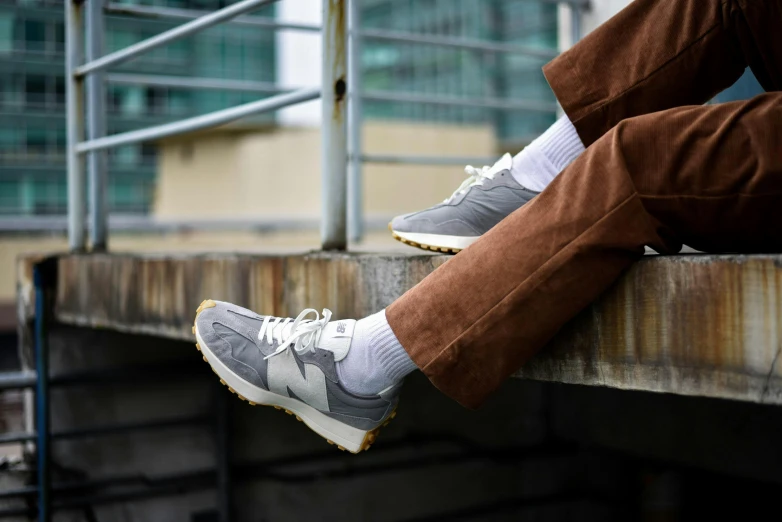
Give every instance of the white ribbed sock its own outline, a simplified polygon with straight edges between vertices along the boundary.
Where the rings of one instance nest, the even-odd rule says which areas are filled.
[[[576,130],[565,114],[543,133],[514,157],[511,173],[516,181],[523,186],[534,191],[543,191],[553,179],[585,150]]]
[[[356,324],[352,341],[347,356],[335,364],[340,382],[349,392],[362,395],[374,395],[399,382],[408,374],[417,368],[395,336],[386,319],[385,310],[360,320]]]

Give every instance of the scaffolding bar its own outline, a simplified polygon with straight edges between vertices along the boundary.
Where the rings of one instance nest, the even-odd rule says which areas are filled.
[[[0,445],[11,444],[26,442],[33,442],[37,440],[37,433],[19,432],[9,432],[0,434]]]
[[[82,45],[83,36],[82,29],[82,2],[75,0],[66,0],[64,3],[65,9],[66,41],[66,116],[67,150],[66,154],[68,202],[68,227],[69,249],[74,252],[84,251],[86,247],[85,219],[86,209],[86,193],[84,163],[83,158],[78,155],[75,147],[84,137],[83,81],[72,73],[83,62]]]
[[[497,53],[509,53],[523,55],[548,60],[553,59],[558,53],[554,50],[497,42],[483,41],[475,39],[452,37],[436,36],[378,29],[368,29],[360,31],[361,36],[368,39],[414,44],[422,44]]]
[[[36,373],[33,371],[21,371],[17,372],[8,372],[0,373],[0,390],[19,389],[28,388],[34,386],[36,382]]]
[[[165,19],[193,20],[208,15],[209,11],[173,8],[154,7],[109,3],[105,10],[108,14],[125,15]],[[255,16],[241,16],[226,22],[232,24],[282,30],[293,30],[311,32],[318,32],[322,29],[319,25],[287,22],[279,22],[273,19]]]
[[[92,151],[87,158],[87,170],[89,182],[89,224],[90,240],[92,251],[105,251],[107,247],[107,171],[108,165],[105,151]],[[105,76],[103,71],[98,71],[85,78],[86,94],[86,123],[88,139],[93,140],[104,137],[106,133],[106,95]],[[105,23],[102,9],[104,0],[91,0],[86,3],[85,22],[86,44],[86,60],[91,61],[97,59],[104,54],[105,31]]]
[[[182,38],[186,37],[240,15],[256,9],[266,4],[272,3],[277,0],[244,0],[198,18],[167,31],[107,55],[78,67],[74,73],[78,76],[83,76],[124,62],[150,50]]]
[[[159,139],[221,125],[251,115],[272,111],[295,104],[312,100],[320,97],[320,88],[306,88],[291,93],[281,94],[273,97],[202,115],[170,123],[147,128],[113,135],[79,144],[76,148],[78,152],[82,153],[146,141]]]
[[[204,78],[197,78],[124,73],[113,73],[105,75],[107,83],[130,85],[140,85],[194,89],[231,91],[244,92],[252,92],[266,94],[276,94],[295,91],[295,88],[282,87],[269,82]]]
[[[363,238],[364,232],[362,163],[360,159],[362,152],[362,113],[361,94],[362,90],[361,51],[362,46],[360,29],[361,25],[361,4],[359,0],[349,0],[349,14],[348,21],[349,27],[348,56],[349,76],[349,97],[348,112],[349,152],[348,209],[348,233],[351,241],[359,241]]]
[[[520,110],[533,112],[556,113],[557,109],[557,103],[527,100],[511,100],[492,98],[476,98],[430,95],[385,91],[370,91],[363,93],[362,99],[366,101],[379,101],[436,105],[509,110]]]
[[[321,135],[322,139],[322,191],[321,244],[323,250],[345,250],[347,246],[347,113],[346,53],[347,19],[344,0],[322,0],[323,16],[322,45],[322,131]]]

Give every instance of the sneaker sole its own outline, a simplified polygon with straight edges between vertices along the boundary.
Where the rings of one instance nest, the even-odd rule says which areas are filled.
[[[357,453],[369,449],[376,439],[381,428],[386,426],[396,415],[396,410],[392,411],[388,418],[379,426],[371,430],[363,430],[349,426],[322,413],[301,401],[258,388],[235,374],[218,359],[201,337],[195,323],[192,330],[196,337],[196,348],[201,352],[204,359],[218,376],[222,384],[228,387],[229,391],[253,406],[258,405],[270,406],[294,416],[319,435],[326,439],[328,443],[335,445],[341,450]],[[196,319],[204,309],[216,306],[213,300],[209,299],[201,303],[196,312]]]
[[[394,230],[389,223],[389,229],[394,239],[411,246],[430,251],[455,254],[459,252],[476,241],[481,236],[471,237],[416,233],[400,232]]]

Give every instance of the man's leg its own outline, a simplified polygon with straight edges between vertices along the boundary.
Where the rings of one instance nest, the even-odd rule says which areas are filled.
[[[676,107],[702,104],[735,82],[749,65],[766,91],[782,90],[782,41],[774,31],[782,21],[782,2],[771,0],[636,0],[573,47],[545,66],[544,72],[561,105],[576,128],[583,143],[588,146],[623,119]]]
[[[514,158],[513,174],[522,186],[540,191],[583,150],[579,145],[589,145],[623,119],[681,106],[703,104],[736,81],[749,65],[767,91],[782,90],[782,78],[776,65],[782,62],[782,45],[769,28],[782,21],[782,7],[779,2],[768,0],[686,0],[671,2],[660,0],[636,0],[543,69],[566,114],[555,126],[553,138],[545,139],[549,131]],[[580,142],[571,137],[577,131]]]
[[[573,99],[570,89],[578,89],[580,78],[566,81],[564,72],[547,71],[553,88],[582,136],[605,134],[538,197],[507,218],[464,253],[449,261],[381,314],[358,321],[330,322],[330,311],[322,318],[309,309],[294,320],[262,316],[230,304],[207,300],[198,308],[194,332],[204,357],[229,387],[251,401],[289,410],[323,436],[354,452],[366,449],[394,414],[399,392],[399,379],[413,368],[409,356],[441,390],[467,406],[477,406],[503,380],[545,344],[560,327],[611,283],[649,244],[664,252],[677,251],[682,241],[703,248],[740,250],[782,249],[782,215],[776,209],[782,201],[782,158],[777,151],[782,139],[782,94],[765,95],[750,102],[713,107],[685,107],[616,122],[630,115],[639,103],[646,113],[663,103],[673,76],[686,73],[688,67],[668,65],[689,58],[696,77],[719,85],[743,61],[752,65],[765,86],[777,86],[778,49],[772,34],[782,18],[779,3],[761,0],[657,2],[638,0],[634,6],[646,6],[654,12],[646,21],[664,31],[650,41],[663,48],[670,37],[691,43],[653,71],[646,71],[644,59],[609,79],[623,89],[581,94],[603,99]],[[669,19],[660,21],[666,5],[671,12],[685,6],[689,21],[680,28]],[[625,46],[636,54],[649,53],[649,42],[631,32]],[[704,34],[695,8],[706,7],[704,20],[713,23]],[[708,41],[712,53],[696,52],[702,40]],[[369,370],[379,366],[381,371],[374,378]],[[719,54],[720,49],[734,52],[728,57]]]
[[[665,253],[677,252],[683,242],[702,249],[739,251],[782,250],[782,153],[782,93],[761,95],[749,101],[712,106],[683,107],[623,120],[589,148],[539,196],[501,222],[469,248],[446,263],[385,310],[388,322],[407,353],[438,388],[465,406],[476,407],[510,375],[539,350],[568,321],[613,282],[625,268],[643,254],[645,244]]]
[[[782,39],[774,37],[774,28],[782,24],[782,3],[772,0],[637,0],[544,68],[544,73],[567,114],[513,159],[508,154],[484,173],[474,173],[471,186],[463,186],[443,204],[395,218],[390,227],[395,238],[411,245],[436,251],[459,252],[543,189],[590,144],[623,119],[680,106],[701,104],[735,82],[749,64],[767,90],[779,90],[782,84],[778,63],[782,62]]]
[[[782,93],[772,93],[748,101],[714,106],[683,107],[624,120],[597,141],[538,197],[508,217],[467,250],[454,257],[384,311],[364,319],[331,321],[330,311],[304,310],[295,320],[262,316],[231,304],[207,300],[198,308],[194,329],[200,352],[226,385],[246,400],[288,410],[329,441],[356,453],[373,444],[379,429],[394,416],[402,377],[417,366],[445,393],[468,407],[474,407],[547,342],[563,324],[602,292],[649,244],[664,252],[676,252],[683,241],[703,249],[782,250],[782,163]]]

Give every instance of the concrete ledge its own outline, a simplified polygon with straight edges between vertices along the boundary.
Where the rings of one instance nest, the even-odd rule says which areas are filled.
[[[564,328],[546,350],[517,374],[523,378],[780,404],[782,399],[782,255],[731,256],[684,255],[668,257],[650,256],[637,263],[607,293]],[[288,256],[214,255],[157,256],[141,255],[64,255],[60,257],[55,314],[64,323],[192,341],[190,329],[196,307],[205,297],[234,302],[267,314],[295,315],[304,307],[331,308],[336,317],[359,317],[383,308],[447,260],[446,256],[314,253]],[[30,288],[24,268],[20,273],[20,292]],[[28,304],[29,296],[19,295]]]

